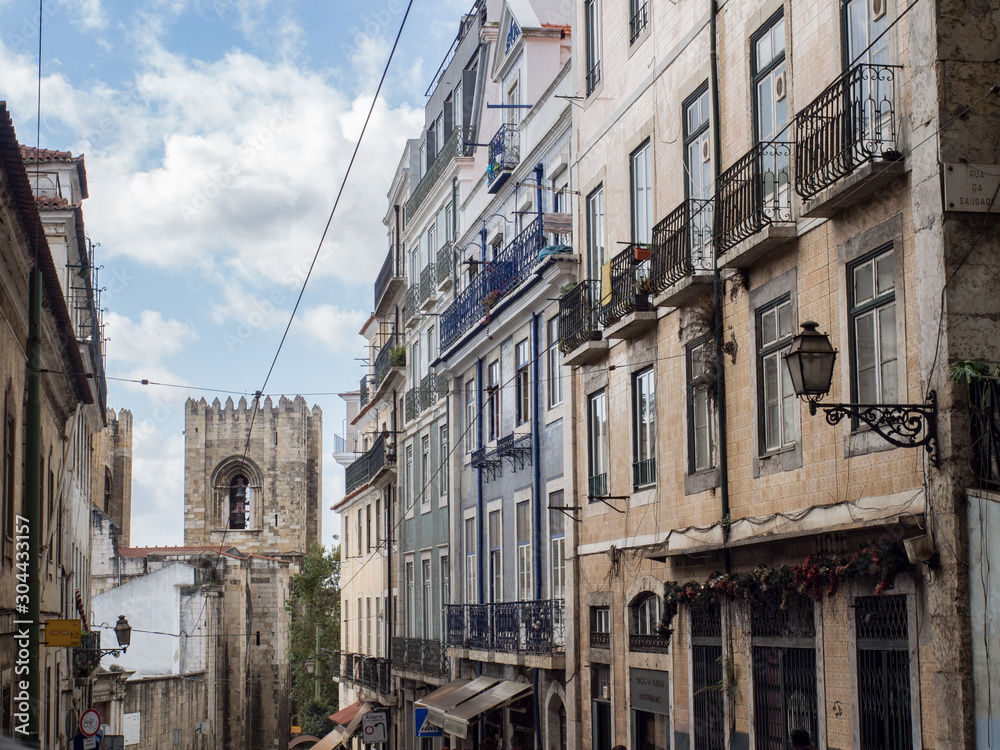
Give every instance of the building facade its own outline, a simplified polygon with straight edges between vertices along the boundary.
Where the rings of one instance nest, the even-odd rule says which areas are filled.
[[[807,730],[817,747],[971,747],[974,717],[984,743],[988,712],[972,702],[987,686],[973,685],[967,607],[965,499],[971,491],[982,508],[990,471],[975,477],[968,465],[986,465],[970,439],[966,390],[949,380],[949,365],[965,359],[996,363],[996,331],[975,326],[996,313],[996,294],[967,294],[982,283],[996,289],[996,271],[979,266],[993,251],[982,241],[994,218],[968,212],[947,193],[963,188],[946,174],[960,162],[995,163],[996,138],[981,131],[997,110],[978,53],[956,51],[959,30],[997,17],[945,1],[920,7],[881,2],[613,3],[589,0],[578,6],[575,53],[580,106],[574,111],[575,166],[580,192],[576,224],[584,258],[579,284],[560,301],[565,363],[572,369],[573,465],[577,510],[575,548],[579,563],[575,704],[581,718],[571,747],[786,747],[794,729]],[[829,401],[873,406],[815,416],[796,394],[784,357],[805,322],[814,320],[839,351]],[[894,434],[908,449],[884,440],[887,406],[913,404],[912,434]],[[960,91],[949,83],[953,53],[969,76]]]

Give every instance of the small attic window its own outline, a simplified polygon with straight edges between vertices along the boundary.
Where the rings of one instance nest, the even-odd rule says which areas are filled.
[[[31,174],[30,178],[33,190],[36,197],[51,198],[55,198],[59,197],[59,190],[55,180],[51,176],[43,174],[37,175]]]

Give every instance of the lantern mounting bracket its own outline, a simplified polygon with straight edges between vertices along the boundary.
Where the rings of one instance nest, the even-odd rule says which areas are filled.
[[[853,425],[863,423],[888,442],[898,447],[924,447],[933,465],[937,467],[939,463],[937,440],[937,405],[936,390],[928,393],[928,402],[920,404],[818,404],[818,399],[807,398],[810,414],[815,415],[820,407],[828,424],[836,426],[846,417],[850,417]]]

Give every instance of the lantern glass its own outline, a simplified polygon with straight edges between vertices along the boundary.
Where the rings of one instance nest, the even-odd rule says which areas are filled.
[[[827,336],[816,331],[817,323],[810,321],[802,323],[803,331],[794,338],[785,359],[794,392],[797,396],[814,397],[818,398],[827,394],[830,390],[837,352],[832,346]]]
[[[131,627],[124,615],[119,615],[119,616],[114,629],[118,642],[119,646],[125,648],[130,645]]]
[[[315,661],[312,657],[305,659],[305,667],[308,675],[315,675]]]

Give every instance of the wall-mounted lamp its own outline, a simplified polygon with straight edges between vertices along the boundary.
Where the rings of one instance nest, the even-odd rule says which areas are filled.
[[[828,424],[836,425],[849,416],[854,424],[862,422],[888,442],[899,447],[924,447],[934,465],[938,466],[937,445],[937,415],[936,392],[930,391],[927,402],[923,404],[828,404],[821,406]],[[806,401],[811,415],[816,415],[818,403],[830,390],[837,351],[833,348],[828,336],[818,332],[816,322],[807,321],[801,324],[803,331],[794,338],[785,359],[795,394]]]

